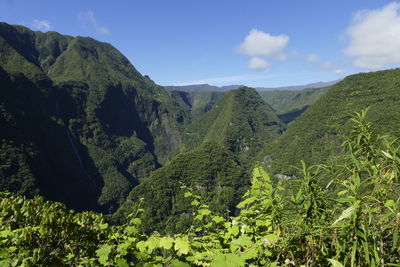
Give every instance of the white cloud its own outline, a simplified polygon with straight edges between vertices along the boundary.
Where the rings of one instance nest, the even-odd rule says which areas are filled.
[[[337,68],[337,66],[331,62],[329,61],[321,61],[317,55],[313,54],[309,54],[306,58],[307,61],[311,63],[316,67],[319,69],[324,70],[329,70],[333,72],[335,74],[341,74],[345,72],[343,69]]]
[[[265,70],[269,69],[271,65],[266,61],[263,59],[259,57],[252,57],[249,61],[248,68],[254,70]]]
[[[357,67],[375,70],[391,64],[400,64],[400,18],[398,11],[400,7],[400,3],[393,2],[380,9],[370,10],[364,10],[356,13],[351,24],[347,30],[347,34],[350,41],[348,47],[344,50],[345,54],[353,58],[353,64]]]
[[[237,52],[251,57],[248,64],[248,68],[254,70],[264,70],[269,69],[271,65],[266,60],[260,57],[272,58],[280,60],[284,60],[288,57],[283,52],[287,45],[289,41],[289,37],[286,35],[280,35],[274,36],[270,34],[256,29],[252,29],[242,42],[237,49]]]
[[[42,31],[46,31],[50,30],[51,26],[50,22],[46,20],[42,20],[34,19],[32,23],[32,28]]]
[[[110,33],[109,29],[105,27],[100,25],[95,17],[93,12],[90,10],[87,11],[79,15],[79,17],[80,19],[85,21],[90,24],[90,26],[94,28],[94,29],[97,33],[102,35],[106,35]]]
[[[280,59],[282,60],[286,58],[285,54],[282,52],[285,48],[289,41],[289,37],[286,35],[280,35],[274,36],[262,31],[256,29],[252,29],[246,37],[244,41],[239,45],[238,52],[239,52],[248,56],[263,56]]]

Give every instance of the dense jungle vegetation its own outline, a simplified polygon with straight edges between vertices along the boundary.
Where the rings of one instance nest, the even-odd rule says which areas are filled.
[[[146,226],[139,217],[147,211],[139,204],[128,217],[129,221],[123,225],[115,226],[107,224],[102,215],[91,212],[76,213],[66,208],[64,204],[45,201],[40,197],[29,199],[9,193],[1,193],[0,206],[0,262],[1,266],[69,265],[134,266],[400,266],[400,247],[398,236],[400,228],[398,180],[400,172],[400,148],[395,140],[374,133],[372,125],[365,119],[366,111],[354,115],[352,119],[353,127],[343,144],[346,154],[341,158],[342,164],[308,166],[302,161],[301,178],[292,182],[297,184],[296,189],[289,193],[285,188],[285,183],[273,184],[264,168],[258,165],[253,169],[252,184],[237,207],[241,211],[236,217],[212,211],[209,205],[204,204],[202,197],[194,193],[192,188],[183,185],[179,188],[184,192],[182,200],[192,204],[186,215],[192,220],[187,230],[179,234],[160,234],[156,232],[146,234],[143,230]],[[321,175],[330,178],[329,186],[321,187],[317,180]],[[147,199],[141,199],[139,203],[146,203]]]

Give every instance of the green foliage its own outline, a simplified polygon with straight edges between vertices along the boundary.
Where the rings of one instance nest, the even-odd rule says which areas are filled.
[[[273,185],[266,171],[258,164],[253,170],[252,185],[244,196],[244,200],[237,205],[241,212],[235,217],[225,217],[213,211],[191,187],[182,186],[184,197],[194,209],[189,214],[194,220],[185,233],[163,236],[157,232],[147,235],[142,233],[143,224],[139,217],[143,211],[141,202],[129,216],[129,221],[120,226],[111,226],[104,222],[103,216],[92,213],[75,213],[66,209],[64,204],[45,202],[40,198],[28,199],[7,193],[0,193],[0,263],[4,266],[68,265],[77,266],[224,266],[400,266],[399,222],[400,202],[398,187],[398,179],[400,172],[400,148],[386,138],[371,132],[371,125],[365,121],[366,112],[361,112],[353,118],[356,125],[344,144],[347,154],[344,164],[332,166],[324,165],[308,167],[304,162],[300,171],[304,177],[298,181],[300,189],[288,198],[296,204],[290,206],[282,194],[283,188]],[[316,177],[321,175],[331,176],[332,181],[328,187],[319,187]],[[338,190],[332,190],[334,183]]]

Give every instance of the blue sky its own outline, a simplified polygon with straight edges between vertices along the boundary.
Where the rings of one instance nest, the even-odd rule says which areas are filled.
[[[305,0],[301,1],[287,0],[228,0],[196,0],[150,0],[144,1],[128,0],[114,1],[72,0],[68,1],[28,0],[0,0],[0,20],[12,24],[21,24],[36,30],[51,30],[70,35],[90,36],[96,39],[110,43],[122,52],[142,74],[147,74],[159,85],[175,85],[199,83],[208,83],[216,85],[241,84],[252,86],[272,87],[335,80],[353,73],[396,67],[400,64],[400,19],[398,13],[400,6],[398,2],[371,0]]]

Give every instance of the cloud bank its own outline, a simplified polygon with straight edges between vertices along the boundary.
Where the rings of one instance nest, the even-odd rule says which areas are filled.
[[[347,34],[349,38],[349,46],[344,50],[345,54],[353,58],[353,63],[356,67],[374,70],[384,67],[391,64],[400,64],[400,17],[398,13],[400,7],[400,3],[393,2],[380,9],[370,10],[364,10],[359,12],[354,15],[352,23],[347,30]]]

